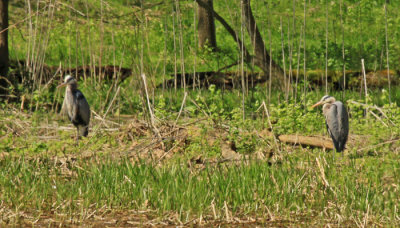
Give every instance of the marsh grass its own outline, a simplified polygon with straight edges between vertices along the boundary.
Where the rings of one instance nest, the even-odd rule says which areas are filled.
[[[263,224],[274,221],[287,222],[291,224],[378,225],[399,224],[398,206],[400,197],[398,180],[400,176],[398,129],[389,123],[399,124],[399,109],[396,104],[382,106],[389,119],[383,119],[389,127],[385,126],[372,115],[365,115],[363,108],[350,104],[350,139],[345,154],[337,154],[319,149],[280,144],[277,152],[271,139],[259,137],[258,131],[269,127],[253,102],[261,103],[265,94],[256,90],[250,92],[247,110],[252,114],[243,122],[240,110],[240,98],[235,91],[225,91],[211,88],[205,92],[188,94],[206,112],[208,116],[188,101],[178,125],[195,123],[183,144],[171,141],[178,148],[161,163],[154,157],[159,149],[145,148],[154,142],[150,132],[127,137],[135,131],[125,129],[134,119],[122,120],[118,126],[94,117],[89,138],[84,138],[77,147],[74,143],[75,128],[52,112],[39,111],[33,113],[21,112],[11,108],[1,111],[0,140],[1,157],[0,164],[0,192],[1,210],[6,212],[1,219],[4,224],[17,224],[24,222],[45,221],[44,217],[48,216],[61,223],[66,220],[82,225],[95,215],[99,218],[121,211],[142,211],[164,222],[172,213],[176,224],[195,224],[219,221],[232,222],[252,218]],[[304,109],[301,105],[286,104],[277,98],[271,102],[270,112],[275,132],[317,135],[327,134],[321,110]],[[155,97],[154,106],[156,115],[164,121],[175,120],[182,98],[179,89],[177,95],[166,93]],[[225,139],[235,142],[237,152],[245,155],[245,159],[238,161],[223,160],[221,144]],[[308,95],[318,101],[322,92],[314,91]],[[224,127],[229,129],[227,138],[218,135]],[[358,94],[347,91],[348,99],[357,98]],[[114,122],[116,117],[111,111],[106,120]],[[373,96],[378,104],[381,96]],[[254,155],[258,153],[264,154],[262,159]],[[106,92],[97,91],[97,97]],[[135,93],[122,88],[122,92]],[[141,110],[135,110],[139,117]],[[206,117],[205,121],[195,121]]]
[[[98,209],[104,206],[115,209],[151,210],[160,215],[173,211],[178,212],[181,221],[186,222],[201,215],[212,215],[214,206],[217,219],[229,219],[229,213],[235,217],[249,215],[272,219],[271,216],[296,222],[319,221],[338,225],[347,223],[356,224],[361,221],[370,224],[399,224],[397,208],[399,204],[400,194],[397,180],[400,176],[400,165],[393,160],[370,157],[359,159],[350,159],[322,152],[293,154],[288,156],[279,164],[272,165],[262,161],[244,161],[233,164],[207,165],[200,169],[189,168],[185,165],[178,163],[167,166],[155,166],[144,161],[133,163],[128,160],[113,161],[102,158],[94,162],[76,161],[63,168],[70,170],[69,176],[63,173],[61,167],[51,160],[45,159],[28,160],[23,157],[16,159],[5,159],[0,162],[0,177],[1,200],[4,204],[23,212],[28,212],[36,216],[42,213],[66,214],[72,217],[93,205]],[[321,163],[322,169],[317,166],[316,159]],[[373,164],[379,162],[379,166]]]

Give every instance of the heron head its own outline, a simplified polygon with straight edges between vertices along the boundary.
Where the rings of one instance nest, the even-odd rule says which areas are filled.
[[[70,76],[72,75],[68,75],[64,78],[64,82],[57,87],[58,88],[59,88],[69,85],[76,85],[77,83],[77,82],[74,77]]]
[[[329,103],[330,104],[334,103],[336,101],[334,97],[327,95],[326,95],[322,97],[320,101],[313,105],[312,108],[316,107],[317,106]]]

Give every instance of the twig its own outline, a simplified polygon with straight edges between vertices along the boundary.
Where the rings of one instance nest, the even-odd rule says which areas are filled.
[[[107,109],[103,117],[104,118],[106,117],[111,107],[114,102],[120,91],[120,85],[117,89],[117,90],[114,96]]]
[[[377,119],[381,122],[382,122],[383,125],[387,127],[388,127],[388,125],[382,121],[382,119],[373,112],[370,110],[368,111]]]
[[[185,91],[184,96],[181,106],[180,110],[174,124],[174,128],[173,126],[174,129],[176,125],[179,118],[181,114],[186,101],[187,95],[187,91],[186,93]]]
[[[365,150],[370,149],[383,145],[393,143],[399,141],[400,141],[400,139],[394,139],[396,140],[391,140],[384,142],[374,145],[362,148],[357,150],[357,152],[359,152]]]
[[[207,118],[211,118],[210,117],[204,110],[200,108],[198,104],[192,99],[189,97],[189,99],[199,110],[203,112],[203,113]]]
[[[365,72],[364,59],[361,59],[362,66],[362,70],[364,83],[365,89],[364,87],[365,91],[365,97],[369,96],[368,95],[367,90],[366,73]]]
[[[381,108],[375,105],[372,106],[367,104],[362,103],[354,101],[348,101],[348,102],[359,105],[369,108],[372,108],[378,110],[382,115],[383,116],[387,119],[388,119],[390,123],[394,126],[395,126],[397,125],[393,123],[383,111]]]
[[[165,148],[164,143],[162,141],[162,137],[158,128],[156,127],[155,122],[155,116],[152,110],[149,99],[148,91],[147,87],[146,78],[145,74],[141,74],[142,79],[144,84],[144,88],[145,90],[147,103],[149,111],[151,123],[151,125],[154,131],[161,141],[161,144],[164,151]]]
[[[264,109],[267,116],[268,123],[271,129],[271,131],[274,136],[273,139],[274,137],[274,141],[277,148],[279,152],[281,152],[277,141],[278,141],[275,136],[273,132],[272,122],[271,124],[269,113],[267,107],[265,103],[265,102],[264,100],[262,104],[264,107]]]
[[[178,141],[180,142],[175,143],[175,145],[161,156],[158,160],[157,163],[158,163],[168,154],[179,145],[182,141],[186,139],[184,136],[181,140]]]
[[[61,2],[55,2],[58,4],[63,5],[71,9],[82,16],[86,16],[84,13],[76,9],[71,6],[60,1]]]
[[[0,34],[4,32],[5,32],[5,31],[17,26],[19,24],[24,22],[34,16],[35,16],[40,13],[40,11],[44,10],[47,6],[47,5],[38,10],[33,14],[31,14],[27,17],[15,23],[0,31]]]
[[[324,186],[328,188],[330,187],[330,186],[327,180],[326,179],[324,171],[324,169],[321,165],[318,158],[316,158],[316,162],[319,169],[321,178],[323,181]]]

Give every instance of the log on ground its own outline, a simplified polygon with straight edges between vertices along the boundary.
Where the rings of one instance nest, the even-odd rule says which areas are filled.
[[[293,144],[299,144],[304,146],[306,145],[314,147],[317,147],[329,149],[334,149],[333,141],[325,139],[313,136],[309,136],[291,135],[280,135],[278,138],[281,142]]]

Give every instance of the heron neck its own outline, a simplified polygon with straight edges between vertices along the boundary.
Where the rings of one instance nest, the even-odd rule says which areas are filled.
[[[72,92],[77,90],[77,84],[69,84],[68,87],[69,90],[72,91]]]
[[[325,103],[323,106],[323,114],[326,115],[327,115],[328,112],[332,104],[330,103]]]

